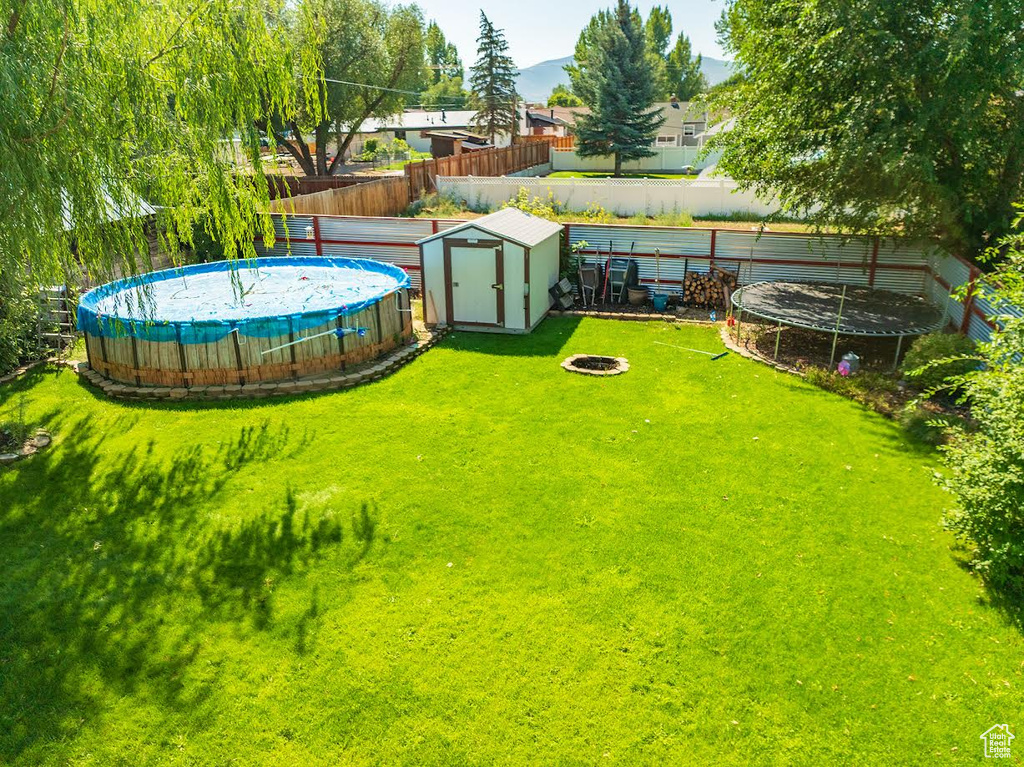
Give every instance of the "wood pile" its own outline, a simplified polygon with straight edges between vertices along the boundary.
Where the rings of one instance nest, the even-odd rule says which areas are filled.
[[[738,278],[737,274],[712,264],[709,271],[705,273],[689,272],[685,278],[683,288],[683,300],[686,305],[711,309],[723,309],[728,307],[731,301],[732,292],[736,289]]]

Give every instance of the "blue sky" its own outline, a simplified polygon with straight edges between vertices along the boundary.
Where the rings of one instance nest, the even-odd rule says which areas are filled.
[[[612,5],[612,0],[599,3],[576,0],[491,0],[481,5],[464,4],[455,0],[415,0],[428,18],[436,20],[450,41],[455,43],[466,66],[470,66],[475,59],[480,7],[490,20],[505,32],[513,59],[522,68],[542,61],[571,55],[580,30],[598,9]],[[644,16],[654,4],[667,5],[672,15],[676,34],[682,30],[691,38],[694,52],[717,58],[724,58],[717,41],[714,26],[724,7],[724,0],[689,0],[689,2],[635,2]]]

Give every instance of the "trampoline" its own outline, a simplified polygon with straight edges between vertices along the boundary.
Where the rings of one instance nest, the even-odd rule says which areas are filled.
[[[83,295],[78,310],[79,329],[84,331],[90,366],[110,379],[129,384],[183,387],[277,381],[338,369],[378,356],[412,337],[407,274],[396,266],[367,259],[294,257],[253,259],[241,262],[217,262],[154,272],[110,283]]]
[[[832,364],[838,335],[898,339],[896,357],[898,362],[904,337],[921,335],[941,329],[948,319],[942,310],[922,297],[867,287],[832,283],[777,281],[764,281],[745,286],[733,292],[731,302],[736,312],[739,337],[743,315],[750,315],[777,324],[776,351],[777,357],[779,334],[783,325],[833,334]]]

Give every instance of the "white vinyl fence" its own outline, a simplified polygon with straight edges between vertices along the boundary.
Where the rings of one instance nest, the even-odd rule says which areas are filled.
[[[701,157],[701,147],[652,147],[655,156],[638,160],[624,161],[623,170],[628,172],[643,171],[651,171],[678,172],[685,168],[694,168],[698,170],[716,164],[722,152],[713,152],[705,157]],[[597,157],[580,157],[574,149],[551,149],[551,163],[553,171],[576,171],[611,172],[614,168],[614,160],[613,156]]]
[[[519,171],[507,174],[506,177],[530,177],[545,176],[552,171],[551,163],[546,163],[544,164],[538,165]]]
[[[495,208],[516,196],[520,189],[526,189],[532,196],[544,199],[551,198],[569,210],[583,211],[595,205],[615,214],[625,216],[639,214],[655,215],[665,212],[685,211],[697,216],[724,215],[740,213],[758,217],[769,215],[777,210],[777,205],[756,196],[750,192],[740,191],[734,181],[719,179],[621,179],[529,178],[437,177],[438,192],[464,200],[474,208],[484,207]]]
[[[993,326],[985,315],[1024,316],[1024,309],[1012,306],[992,307],[983,297],[961,301],[953,294],[978,276],[978,269],[925,243],[894,239],[715,229],[577,223],[565,225],[564,245],[587,241],[582,253],[585,260],[602,261],[610,255],[634,257],[638,263],[641,283],[649,286],[659,282],[661,291],[678,292],[688,271],[706,272],[712,262],[738,272],[740,285],[765,280],[821,281],[868,286],[927,297],[946,310],[950,324],[978,340],[988,340]],[[421,287],[418,240],[463,222],[447,219],[381,218],[272,214],[278,239],[268,248],[259,239],[255,248],[260,255],[342,256],[371,258],[397,265],[408,271],[414,289]]]

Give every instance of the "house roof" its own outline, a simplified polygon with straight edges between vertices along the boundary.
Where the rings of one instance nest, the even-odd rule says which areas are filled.
[[[364,121],[360,126],[358,133],[371,133],[390,130],[423,130],[468,127],[476,113],[472,110],[462,110],[456,111],[446,110],[444,111],[410,111],[386,118],[371,118]]]
[[[468,141],[474,143],[486,143],[489,137],[479,134],[473,133],[467,130],[453,129],[448,130],[424,131],[424,137],[434,138],[435,137]]]
[[[419,240],[417,245],[470,228],[477,229],[528,248],[533,247],[554,235],[558,234],[563,228],[560,224],[529,214],[514,208],[505,208],[478,219],[468,221],[455,227]]]
[[[665,119],[663,127],[673,127],[680,128],[684,124],[707,122],[708,117],[706,111],[699,108],[693,102],[680,101],[658,103],[653,106],[660,110]]]
[[[125,188],[121,190],[123,204],[114,200],[108,189],[101,189],[103,210],[102,216],[108,224],[130,218],[145,218],[156,214],[156,209],[129,189]],[[72,204],[66,192],[62,192],[62,224],[65,231],[71,231],[76,228],[76,224]]]
[[[586,107],[535,107],[528,110],[529,118],[536,120],[542,120],[554,124],[559,124],[571,126],[575,125],[578,116],[590,113],[590,109]]]

